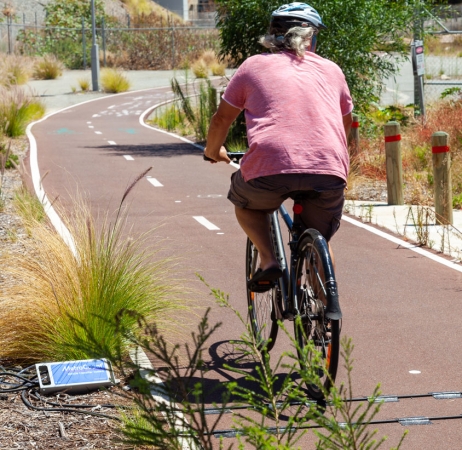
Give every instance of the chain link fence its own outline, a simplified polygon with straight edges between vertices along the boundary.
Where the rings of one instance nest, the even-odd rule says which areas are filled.
[[[100,52],[101,66],[115,66],[130,70],[168,70],[185,67],[193,61],[199,58],[205,50],[214,50],[218,55],[219,49],[219,40],[218,29],[206,27],[123,28],[103,27],[96,28],[96,37]],[[33,56],[48,53],[53,54],[66,64],[69,69],[85,69],[89,65],[92,40],[92,31],[83,25],[79,28],[43,27],[45,26],[12,23],[8,21],[0,24],[0,52]]]
[[[439,98],[445,90],[453,88],[460,88],[462,91],[462,5],[454,5],[450,10],[446,10],[438,16],[426,23],[426,28],[432,30],[428,45],[429,49],[425,57],[425,73],[424,84],[426,97],[435,100]],[[437,48],[434,48],[434,42],[438,42]]]

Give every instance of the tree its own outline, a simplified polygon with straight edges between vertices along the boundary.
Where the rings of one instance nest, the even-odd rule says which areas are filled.
[[[413,35],[414,25],[430,15],[428,9],[436,0],[309,0],[309,4],[317,9],[328,29],[321,32],[317,44],[317,53],[337,63],[345,74],[357,110],[365,110],[370,103],[378,100],[383,80],[396,74],[397,70],[396,62],[408,58],[410,40]],[[267,32],[272,11],[283,3],[272,0],[216,0],[218,17],[217,24],[220,31],[221,45],[221,56],[229,55],[239,66],[247,57],[266,51],[258,42],[258,38]]]

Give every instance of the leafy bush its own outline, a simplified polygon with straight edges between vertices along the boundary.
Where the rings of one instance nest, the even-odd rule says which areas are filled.
[[[101,70],[101,84],[104,91],[108,93],[119,93],[128,91],[130,87],[130,82],[126,77],[121,70],[109,68]]]
[[[63,64],[54,55],[48,54],[36,60],[34,64],[33,70],[33,74],[34,78],[38,79],[47,80],[57,79],[62,75],[63,71]]]
[[[0,129],[6,136],[13,137],[23,136],[26,128],[29,123],[42,117],[45,112],[45,107],[40,101],[33,98],[28,95],[19,87],[15,86],[11,86],[10,88],[0,87]]]

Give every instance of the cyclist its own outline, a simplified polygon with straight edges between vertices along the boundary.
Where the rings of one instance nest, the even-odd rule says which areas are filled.
[[[218,109],[211,119],[204,155],[216,162],[230,162],[223,145],[230,126],[243,109],[245,113],[249,149],[241,161],[240,169],[232,175],[228,198],[235,206],[236,217],[241,227],[257,248],[260,255],[260,268],[250,281],[249,289],[262,292],[272,287],[271,282],[282,276],[279,264],[272,249],[269,227],[269,214],[276,210],[294,191],[315,191],[314,195],[303,202],[302,220],[307,227],[316,229],[329,241],[340,226],[349,162],[347,138],[351,126],[353,105],[344,75],[336,64],[315,54],[317,33],[325,26],[316,10],[307,4],[296,2],[283,5],[272,13],[269,34],[259,39],[260,43],[272,53],[253,56],[244,61],[229,82]]]

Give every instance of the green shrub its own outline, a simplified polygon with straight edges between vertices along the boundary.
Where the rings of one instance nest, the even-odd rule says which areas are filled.
[[[130,83],[126,77],[121,70],[109,68],[101,70],[101,84],[104,91],[108,93],[119,93],[123,92],[128,91],[130,87]]]

